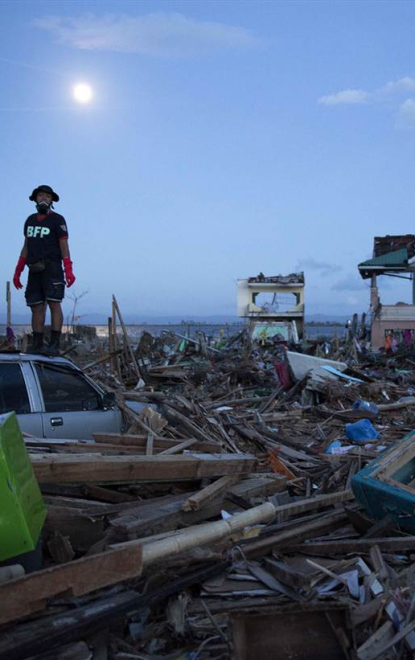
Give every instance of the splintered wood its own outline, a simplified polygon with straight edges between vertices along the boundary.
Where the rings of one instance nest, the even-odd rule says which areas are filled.
[[[290,366],[285,348],[276,340],[251,343],[245,332],[213,344],[201,333],[194,338],[167,332],[156,338],[145,332],[135,348],[114,297],[106,355],[88,363],[88,372],[108,390],[114,390],[125,419],[125,434],[96,432],[88,442],[29,438],[26,443],[48,512],[42,538],[44,569],[0,584],[2,637],[0,641],[0,659],[84,657],[85,647],[98,657],[125,658],[253,658],[261,652],[265,657],[386,659],[415,657],[415,535],[402,531],[402,518],[393,499],[376,521],[356,503],[352,490],[356,474],[415,429],[415,358],[412,349],[376,359],[359,353],[354,344],[333,343],[330,352],[344,361],[335,372],[324,371],[323,349],[316,343],[307,348],[313,367],[304,373],[301,353]],[[352,439],[346,425],[369,419],[381,437]],[[402,451],[392,452],[388,475],[399,489],[396,470],[404,465]],[[403,489],[411,489],[411,469]],[[303,371],[295,376],[293,363]]]

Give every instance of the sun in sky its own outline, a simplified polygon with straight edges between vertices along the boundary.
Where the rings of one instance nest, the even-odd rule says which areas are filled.
[[[90,85],[86,83],[78,83],[73,86],[73,96],[76,102],[83,104],[86,104],[92,101],[93,95],[93,91]]]

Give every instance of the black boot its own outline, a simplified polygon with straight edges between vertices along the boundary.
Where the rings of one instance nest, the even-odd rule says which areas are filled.
[[[45,354],[52,357],[60,356],[60,342],[61,332],[53,330],[51,332],[51,339],[47,348],[45,351]]]
[[[32,333],[33,339],[32,347],[30,351],[30,352],[34,354],[43,354],[44,350],[44,334],[41,332],[34,332]]]

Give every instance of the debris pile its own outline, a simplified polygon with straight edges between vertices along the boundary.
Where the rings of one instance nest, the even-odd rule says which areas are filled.
[[[47,510],[43,536],[44,568],[0,584],[2,598],[0,659],[29,658],[192,658],[252,658],[260,653],[266,658],[413,658],[415,646],[415,538],[404,524],[409,514],[402,510],[392,490],[387,492],[375,516],[354,497],[358,477],[369,461],[390,458],[383,488],[404,488],[411,498],[413,455],[394,454],[394,445],[415,430],[415,393],[414,354],[410,351],[352,365],[288,351],[278,341],[251,345],[244,333],[218,346],[201,337],[194,341],[168,333],[158,339],[145,335],[136,349],[127,342],[86,367],[87,373],[115,392],[126,421],[125,434],[94,433],[93,441],[25,439]],[[147,404],[139,414],[126,405],[127,400]]]

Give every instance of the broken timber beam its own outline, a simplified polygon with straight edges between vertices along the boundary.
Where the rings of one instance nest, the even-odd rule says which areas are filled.
[[[182,507],[183,511],[196,511],[209,503],[218,496],[227,492],[230,488],[233,485],[238,481],[238,477],[232,476],[224,476],[214,482],[195,494],[191,496],[184,502]]]
[[[363,553],[369,553],[372,548],[376,545],[380,550],[399,553],[412,552],[415,550],[415,536],[406,536],[402,537],[378,538],[340,540],[326,541],[322,542],[318,541],[312,541],[305,543],[297,544],[290,547],[290,551],[297,552],[304,552],[317,555],[324,554]]]
[[[121,447],[125,446],[133,448],[140,448],[145,450],[147,442],[147,434],[137,435],[139,434],[125,434],[125,435],[113,433],[94,433],[93,437],[96,443],[102,444],[117,445]],[[207,453],[215,453],[220,452],[221,448],[220,444],[216,442],[202,442],[194,438],[189,438],[185,440],[194,440],[192,447],[195,451]],[[154,453],[160,452],[168,449],[177,447],[181,440],[174,440],[159,436],[155,434],[153,442]]]
[[[336,511],[322,516],[319,519],[304,523],[286,531],[282,531],[265,538],[260,538],[244,546],[244,552],[247,557],[254,558],[263,555],[274,547],[285,547],[290,546],[294,541],[298,541],[325,533],[343,526],[347,520],[347,515],[343,512]]]
[[[303,499],[295,502],[282,505],[276,507],[276,513],[279,521],[287,519],[289,517],[315,510],[317,510],[354,499],[353,491],[349,490],[334,493],[319,495]]]
[[[118,547],[97,555],[87,557],[33,573],[23,577],[12,580],[0,586],[0,600],[8,605],[0,609],[0,625],[44,609],[47,599],[59,595],[79,596],[122,581],[140,576],[142,569],[142,547],[140,543],[136,543],[127,547]]]
[[[177,579],[169,580],[160,588],[140,594],[131,590],[112,595],[105,595],[89,602],[85,605],[80,604],[68,614],[68,610],[33,621],[26,622],[9,630],[0,638],[0,660],[22,660],[26,658],[32,658],[36,655],[39,659],[44,657],[44,652],[59,647],[64,643],[85,638],[95,631],[108,629],[115,624],[128,613],[145,608],[150,608],[167,600],[170,596],[188,589],[192,585],[198,585],[229,568],[230,562],[216,562],[207,567],[190,572],[186,571],[185,576]]]
[[[195,424],[189,420],[186,416],[177,411],[167,404],[164,404],[162,411],[164,417],[166,417],[170,423],[174,423],[184,428],[189,432],[195,437],[203,442],[214,443],[215,441]]]
[[[31,459],[35,475],[39,483],[116,483],[177,481],[199,479],[203,477],[216,477],[228,475],[250,474],[255,471],[258,461],[254,456],[247,454],[210,454],[162,456],[158,455],[152,456],[97,456],[68,454],[32,454]]]

